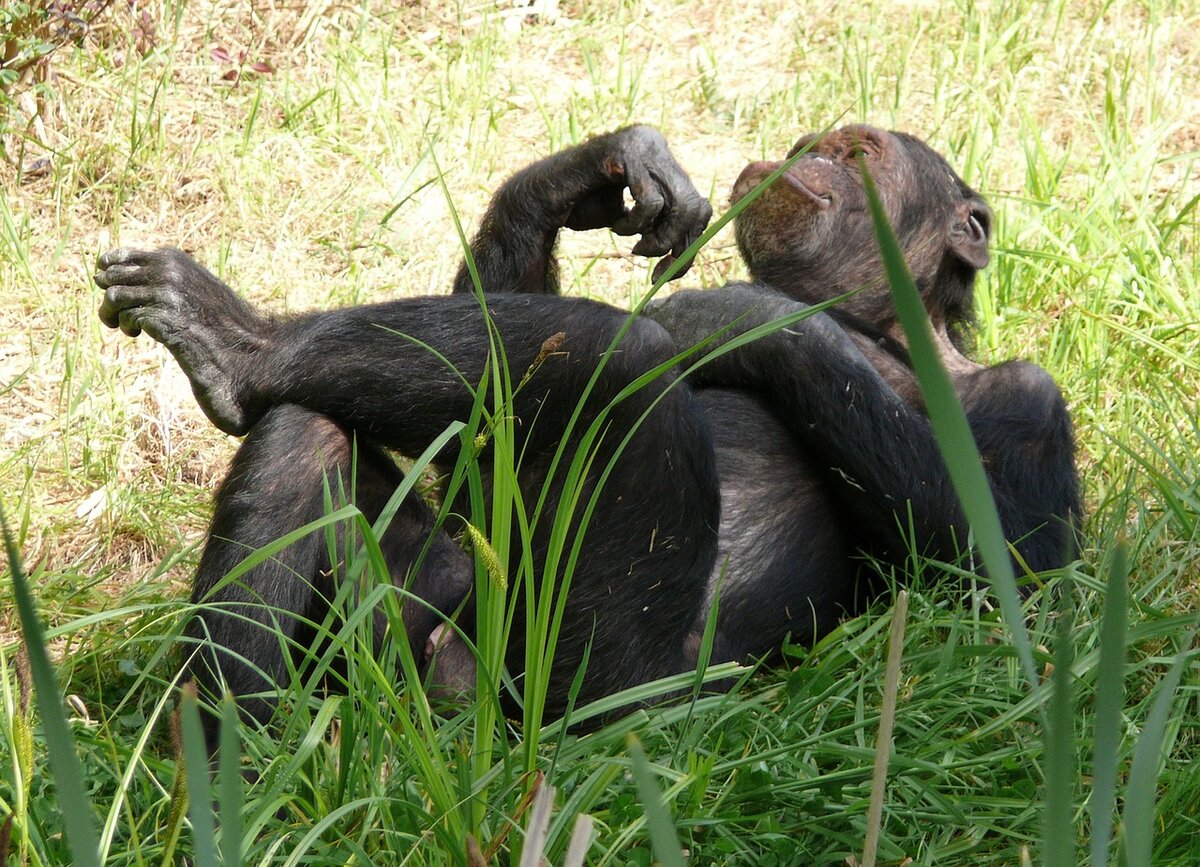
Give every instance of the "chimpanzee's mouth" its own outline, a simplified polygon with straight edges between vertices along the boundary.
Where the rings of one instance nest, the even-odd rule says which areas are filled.
[[[730,201],[736,203],[755,188],[768,175],[778,169],[781,163],[777,162],[760,161],[751,163],[744,168],[734,184]],[[801,194],[819,208],[828,208],[832,203],[831,195],[816,190],[800,177],[796,166],[792,166],[781,175],[780,180]]]
[[[796,175],[793,167],[784,173],[782,178],[792,186],[812,200],[817,206],[822,208],[829,207],[832,202],[832,196],[827,193],[820,193],[816,191]]]

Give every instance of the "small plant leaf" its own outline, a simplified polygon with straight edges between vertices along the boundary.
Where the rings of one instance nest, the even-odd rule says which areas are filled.
[[[663,867],[686,867],[682,851],[669,810],[655,781],[649,762],[636,737],[631,734],[628,739],[628,749],[640,799],[646,813],[646,825],[655,857]]]
[[[211,787],[209,777],[209,765],[194,687],[189,684],[182,690],[180,707],[183,761],[186,767],[188,786],[188,817],[192,826],[194,863],[199,867],[217,867],[218,861],[216,849]]]

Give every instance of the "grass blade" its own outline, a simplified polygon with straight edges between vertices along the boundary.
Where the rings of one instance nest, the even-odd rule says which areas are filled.
[[[586,814],[580,814],[577,818],[569,842],[568,848],[563,863],[564,867],[583,867],[587,853],[592,841],[594,834],[592,818]]]
[[[654,854],[663,867],[685,867],[682,851],[671,816],[653,776],[649,762],[635,735],[629,735],[628,748],[639,795],[645,810],[647,827]]]
[[[232,695],[226,694],[221,703],[221,715],[219,769],[220,776],[218,789],[220,828],[220,851],[223,867],[236,867],[242,863],[241,847],[243,828],[242,814],[244,805],[240,767],[239,718]]]
[[[1168,716],[1186,663],[1192,656],[1191,647],[1195,633],[1190,633],[1185,644],[1185,649],[1179,653],[1161,683],[1135,748],[1127,785],[1123,817],[1125,832],[1122,863],[1131,867],[1149,867],[1151,863],[1155,821],[1155,805],[1157,797],[1157,782]]]
[[[866,837],[862,862],[863,867],[874,867],[878,850],[878,844],[882,829],[882,813],[886,788],[887,772],[890,761],[901,662],[908,606],[908,594],[903,588],[897,595],[893,610],[893,620],[890,632],[883,699],[876,742],[876,751]]]
[[[1074,661],[1073,631],[1074,619],[1069,596],[1065,591],[1060,598],[1058,623],[1045,742],[1045,790],[1043,798],[1043,844],[1042,863],[1050,867],[1069,867],[1076,863],[1076,854],[1073,801],[1076,747],[1074,736],[1072,682],[1071,668]]]
[[[990,582],[997,596],[1023,670],[1031,688],[1039,683],[1030,641],[1022,619],[1021,606],[1012,563],[996,506],[985,471],[964,411],[949,377],[938,356],[924,305],[905,263],[901,249],[888,220],[865,162],[861,162],[863,180],[883,260],[900,322],[907,338],[912,362],[928,412],[929,418],[952,481],[970,525]]]
[[[1121,737],[1121,719],[1124,702],[1124,686],[1128,612],[1128,563],[1126,551],[1121,544],[1114,550],[1109,572],[1103,617],[1100,629],[1100,656],[1098,664],[1093,756],[1090,822],[1091,830],[1090,862],[1093,867],[1102,867],[1109,861],[1109,847],[1112,835]]]
[[[12,579],[14,596],[35,690],[35,699],[42,722],[47,751],[59,798],[58,808],[61,812],[74,864],[78,867],[91,867],[100,865],[97,833],[91,802],[87,795],[74,740],[64,712],[58,684],[46,650],[43,630],[34,607],[32,595],[4,514],[0,508],[0,522]]]
[[[556,790],[552,785],[544,784],[539,788],[534,800],[533,807],[523,843],[519,863],[520,867],[536,867],[543,862],[546,839]]]
[[[198,705],[194,688],[189,684],[182,690],[180,707],[183,750],[183,758],[186,768],[188,784],[188,816],[192,826],[194,863],[199,867],[217,867],[218,861],[216,848],[208,758],[200,721]]]

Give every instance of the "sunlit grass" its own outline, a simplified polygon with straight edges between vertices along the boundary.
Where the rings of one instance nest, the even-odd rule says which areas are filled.
[[[1189,4],[857,4],[831,12],[769,2],[561,4],[561,21],[526,22],[483,5],[284,6],[251,16],[235,5],[198,3],[157,10],[153,50],[140,57],[122,15],[57,54],[43,128],[53,172],[20,184],[11,161],[0,164],[0,491],[42,617],[107,863],[157,863],[167,845],[178,756],[168,733],[182,604],[214,488],[234,444],[210,428],[164,350],[103,331],[90,278],[96,253],[117,243],[184,246],[254,300],[281,312],[447,290],[461,254],[453,212],[469,227],[505,175],[546,152],[632,120],[656,124],[719,212],[743,162],[784,152],[799,132],[857,119],[922,134],[997,210],[993,263],[979,281],[977,355],[992,362],[1020,355],[1046,367],[1063,387],[1076,422],[1088,511],[1080,565],[1022,604],[1038,679],[1067,657],[1058,612],[1071,610],[1071,692],[1035,691],[983,589],[940,584],[933,564],[912,585],[880,848],[883,863],[1004,864],[1045,860],[1044,791],[1060,792],[1052,827],[1076,829],[1057,849],[1096,863],[1117,850],[1096,841],[1109,776],[1136,848],[1157,864],[1196,862],[1196,666],[1185,661],[1170,712],[1155,706],[1196,625],[1200,518],[1200,269],[1197,264],[1195,159],[1200,118],[1200,12]],[[325,697],[311,678],[291,691],[283,733],[237,732],[258,781],[242,790],[241,856],[250,864],[285,860],[465,863],[467,830],[490,858],[520,851],[538,769],[558,793],[541,847],[559,864],[580,813],[596,822],[588,863],[647,864],[668,820],[694,863],[823,863],[863,854],[889,619],[880,605],[736,692],[604,723],[605,706],[574,709],[601,727],[580,736],[542,719],[536,736],[482,704],[446,718],[395,674],[406,666],[397,647],[382,657],[351,628],[329,636],[352,672],[352,695]],[[9,851],[16,863],[71,863],[62,817],[68,796],[50,781],[51,734],[38,724],[30,764],[23,762],[16,622],[4,573],[0,593],[0,824],[13,813]],[[628,257],[629,241],[593,233],[561,239],[564,292],[630,306],[649,292],[649,265]],[[1129,551],[1125,681],[1118,686],[1106,593]],[[705,246],[684,284],[706,286],[742,275],[727,231]],[[1125,787],[1158,770],[1157,810],[1129,815]],[[228,83],[214,46],[276,70]],[[1072,763],[1049,767],[1043,707],[1075,750]],[[476,515],[490,531],[504,518],[504,491]],[[489,381],[481,406],[494,413],[504,383]],[[664,811],[646,809],[646,775],[662,794]],[[237,805],[222,783],[200,801]],[[184,824],[177,851],[192,852],[196,830]],[[631,731],[645,749],[645,764],[630,757]]]

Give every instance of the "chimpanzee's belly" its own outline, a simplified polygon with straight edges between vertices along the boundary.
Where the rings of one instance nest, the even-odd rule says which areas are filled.
[[[726,389],[700,389],[695,395],[707,414],[715,445],[722,497],[718,561],[708,588],[708,596],[699,626],[701,630],[714,594],[719,591],[718,631],[726,658],[762,655],[774,651],[789,632],[794,640],[807,642],[833,628],[855,599],[855,566],[851,558],[853,530],[829,493],[823,472],[795,437],[756,394]]]

